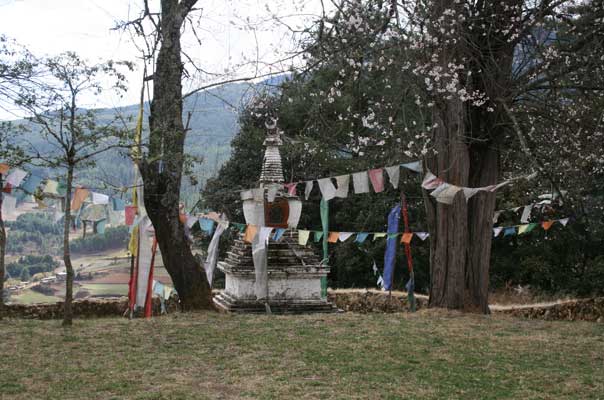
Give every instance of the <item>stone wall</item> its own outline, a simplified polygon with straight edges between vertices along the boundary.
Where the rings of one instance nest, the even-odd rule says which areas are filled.
[[[516,308],[497,310],[496,313],[503,313],[519,317],[531,319],[554,320],[579,321],[604,322],[604,297],[597,298],[574,300],[546,306],[529,307],[525,306]]]
[[[128,306],[128,302],[127,298],[118,298],[120,299],[96,300],[77,300],[73,302],[73,308],[74,318],[97,318],[123,316]],[[5,306],[4,310],[0,310],[2,317],[32,319],[61,319],[63,316],[63,302],[48,304],[36,304],[32,305],[16,304],[12,304]],[[153,298],[153,316],[160,315],[160,302],[158,298]],[[169,313],[177,310],[177,303],[171,299],[166,305]]]

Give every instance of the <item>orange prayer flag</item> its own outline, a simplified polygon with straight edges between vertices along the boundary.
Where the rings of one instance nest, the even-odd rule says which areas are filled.
[[[410,244],[413,236],[413,233],[411,232],[407,233],[402,234],[401,243],[408,244]]]
[[[10,168],[9,165],[4,163],[0,163],[0,174],[5,175],[6,175]]]
[[[258,232],[258,227],[255,225],[247,225],[244,235],[244,241],[248,243],[252,243],[253,240],[256,236]]]
[[[336,243],[338,240],[339,236],[339,232],[329,232],[328,241],[330,243]]]
[[[543,223],[542,221],[542,226],[545,231],[549,230],[555,221],[544,221]]]
[[[79,210],[89,194],[89,191],[86,189],[81,187],[77,187],[79,188],[76,188],[72,198],[71,207],[70,209],[73,211]]]

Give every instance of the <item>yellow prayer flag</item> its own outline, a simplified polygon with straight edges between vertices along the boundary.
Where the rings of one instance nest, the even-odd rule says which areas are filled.
[[[247,225],[244,235],[244,241],[248,243],[252,243],[253,239],[254,239],[258,232],[258,227],[255,225],[250,225]]]

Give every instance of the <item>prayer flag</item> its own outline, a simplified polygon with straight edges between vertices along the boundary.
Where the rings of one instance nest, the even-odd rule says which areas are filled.
[[[499,235],[503,229],[502,227],[494,227],[493,230],[494,237],[500,236]]]
[[[98,234],[104,234],[107,220],[106,219],[102,219],[102,220],[97,221],[94,223],[96,232]]]
[[[254,188],[256,189],[252,189],[252,193],[254,201],[259,202],[263,202],[264,200],[264,188]]]
[[[207,218],[200,218],[199,221],[199,225],[201,230],[205,232],[209,235],[213,235],[212,234],[214,230],[215,221],[211,219]]]
[[[458,186],[448,184],[444,184],[440,186],[448,185],[447,187],[439,191],[437,195],[434,195],[435,191],[436,193],[440,187],[430,194],[435,197],[438,202],[449,205],[453,203],[454,199],[458,192],[462,190],[462,188]]]
[[[339,240],[342,242],[344,242],[351,237],[354,233],[352,232],[340,232],[339,236]]]
[[[516,227],[506,227],[504,230],[504,237],[509,236],[510,236],[516,235]]]
[[[321,239],[323,236],[323,232],[321,231],[314,231],[314,242],[318,243]]]
[[[399,184],[400,176],[400,169],[399,165],[395,165],[397,166],[384,167],[388,175],[389,179],[390,182],[394,189],[397,189]]]
[[[478,188],[471,188],[463,187],[462,189],[464,193],[464,197],[466,198],[466,202],[467,201],[477,193],[481,190]]]
[[[125,222],[127,226],[129,226],[133,225],[134,221],[137,211],[137,207],[132,205],[130,205],[125,207]]]
[[[419,237],[422,241],[425,241],[426,238],[429,237],[429,233],[425,232],[415,232],[415,235]]]
[[[355,242],[359,243],[363,243],[367,238],[369,235],[369,233],[365,232],[359,232],[356,237]]]
[[[95,204],[104,205],[109,203],[109,197],[108,195],[92,192],[92,200],[93,204]]]
[[[396,239],[398,237],[399,233],[387,233],[387,239]]]
[[[429,170],[422,181],[422,188],[423,188],[427,190],[432,190],[436,188],[445,182],[441,179],[437,177],[432,173]]]
[[[125,202],[121,199],[113,197],[111,198],[113,210],[116,211],[123,211],[125,208]]]
[[[89,191],[86,189],[81,187],[77,187],[73,195],[70,208],[73,212],[75,210],[79,210],[89,194]]]
[[[307,201],[312,191],[313,187],[313,182],[315,181],[307,181],[305,187],[305,198]]]
[[[542,226],[545,231],[549,230],[554,223],[555,221],[551,220],[553,221],[544,221],[542,222]]]
[[[285,231],[285,229],[283,228],[277,228],[275,231],[273,238],[274,241],[279,241],[282,237]]]
[[[373,233],[373,241],[377,240],[375,239],[386,237],[386,233]]]
[[[310,231],[306,230],[298,230],[298,241],[299,245],[304,246],[306,246],[310,235]]]
[[[493,220],[492,220],[494,224],[497,223],[499,217],[501,213],[501,211],[495,211],[493,216]]]
[[[264,248],[268,245],[269,238],[274,228],[272,227],[268,227],[264,226],[260,228],[259,237],[259,244],[260,248]]]
[[[518,228],[518,235],[524,234],[527,230],[529,227],[529,225],[527,224],[525,225],[520,225]]]
[[[17,218],[16,208],[17,204],[17,200],[14,196],[8,195],[3,195],[1,211],[2,211],[2,216],[5,221],[15,221]]]
[[[383,170],[380,168],[376,169],[372,169],[368,171],[369,178],[372,184],[373,188],[376,193],[382,192],[384,189],[383,174]]]
[[[321,179],[317,180],[323,199],[327,200],[328,201],[335,197],[336,191],[336,189],[331,180],[331,178],[323,178],[325,179]]]
[[[252,242],[257,235],[258,231],[258,227],[255,225],[250,225],[247,225],[244,236],[244,241],[248,243],[252,243]]]
[[[564,219],[560,219],[559,222],[564,226],[566,226],[569,221],[569,218],[562,218]]]
[[[405,168],[413,171],[418,173],[422,173],[423,171],[423,169],[421,161],[416,161],[414,162],[413,162],[401,164],[401,166]]]
[[[208,247],[208,253],[206,259],[204,263],[204,268],[207,278],[208,282],[212,287],[213,281],[213,274],[217,263],[218,255],[218,250],[219,242],[220,238],[224,231],[228,227],[228,223],[224,222],[219,223],[215,232]]]
[[[343,198],[347,198],[349,189],[350,177],[350,175],[342,175],[336,177],[337,189],[335,195],[335,197]]]
[[[10,184],[13,188],[18,187],[23,180],[27,174],[27,172],[17,168],[15,170],[14,168],[6,178],[6,182]]]
[[[31,194],[35,193],[36,190],[42,181],[44,179],[40,177],[32,174],[27,177],[21,184],[21,189],[25,192]]]
[[[296,190],[297,183],[288,183],[284,185],[287,190],[289,195],[295,196],[297,195]]]
[[[352,174],[354,190],[356,194],[364,193],[368,193],[369,191],[369,186],[368,175],[367,171],[363,171],[365,172],[361,172]]]
[[[524,207],[522,215],[520,221],[522,223],[528,223],[533,205],[532,204]]]
[[[339,232],[329,232],[328,241],[330,243],[337,243],[337,242],[339,238]]]
[[[4,163],[0,163],[0,174],[3,175],[7,175],[8,170],[9,172],[10,167],[9,165]]]
[[[410,244],[413,236],[413,233],[409,232],[405,233],[404,232],[401,238],[401,243],[408,244]]]
[[[384,284],[383,277],[380,275],[378,278],[377,282],[377,286],[381,288],[383,288],[383,282]]]
[[[240,196],[242,201],[246,200],[250,200],[253,199],[253,194],[252,190],[246,190],[240,192]]]
[[[278,187],[276,186],[270,186],[267,190],[267,199],[270,203],[274,202],[276,195],[278,191]]]
[[[46,184],[43,190],[43,193],[58,195],[58,189],[59,183],[56,181],[52,180],[48,179],[50,180],[47,180]]]
[[[392,238],[388,238],[384,258],[384,288],[387,290],[391,290],[392,286],[396,253],[396,237]],[[390,235],[398,232],[398,229],[401,211],[401,206],[397,204],[391,210],[388,217],[388,226],[387,230]],[[374,241],[375,239],[375,233],[374,235]]]

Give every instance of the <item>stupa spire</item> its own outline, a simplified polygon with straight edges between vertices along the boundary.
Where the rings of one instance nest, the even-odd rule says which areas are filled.
[[[263,144],[266,148],[264,154],[263,163],[259,183],[263,185],[274,183],[280,184],[285,183],[282,166],[282,162],[279,148],[283,143],[281,136],[282,132],[277,127],[277,118],[272,118],[271,120],[266,122],[265,125],[267,129],[267,136]]]

